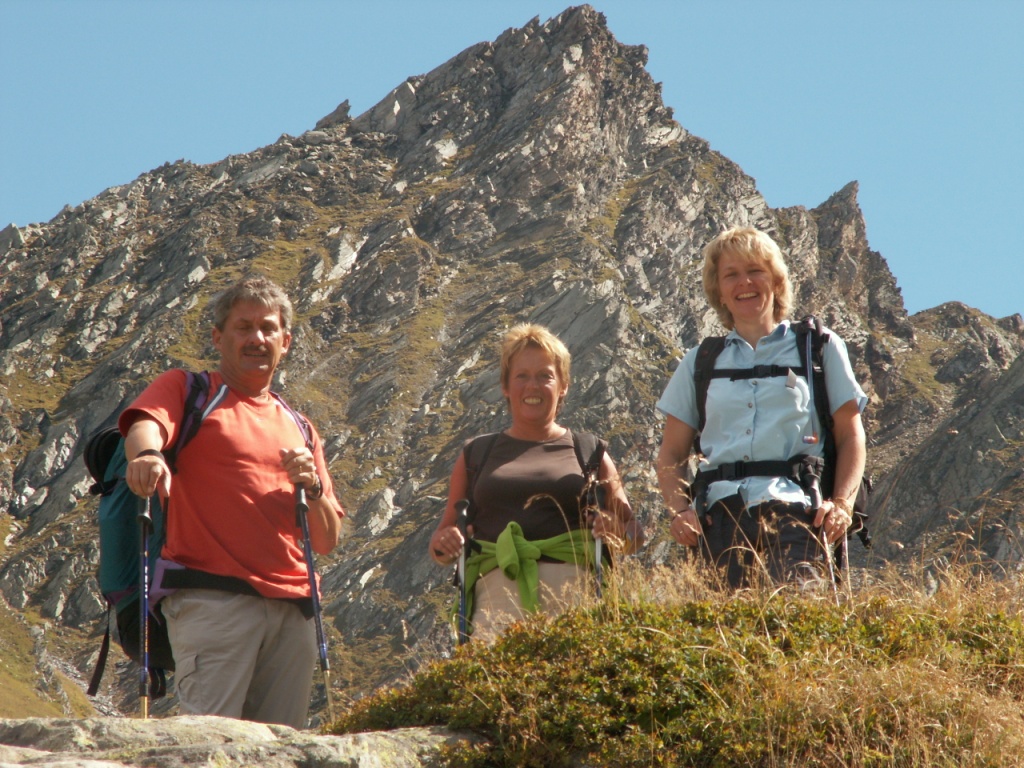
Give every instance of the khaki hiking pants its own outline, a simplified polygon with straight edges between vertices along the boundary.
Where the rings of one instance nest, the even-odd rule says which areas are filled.
[[[174,681],[182,714],[216,715],[301,728],[306,726],[317,651],[314,620],[305,618],[298,607],[290,602],[215,590],[180,589],[162,601],[175,661]]]
[[[500,569],[496,568],[476,580],[474,596],[474,609],[472,618],[473,632],[471,636],[474,642],[493,643],[507,627],[525,616],[519,596],[517,582],[508,579]],[[571,563],[558,563],[539,561],[538,566],[540,585],[540,610],[550,615],[558,614],[571,604],[587,589],[594,589],[587,578],[588,570]]]

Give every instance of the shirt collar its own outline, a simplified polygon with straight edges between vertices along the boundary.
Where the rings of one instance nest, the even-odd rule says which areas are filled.
[[[779,340],[785,337],[785,335],[791,332],[791,322],[787,319],[783,319],[765,338],[772,340]],[[743,340],[734,328],[725,336],[725,344],[738,343]]]

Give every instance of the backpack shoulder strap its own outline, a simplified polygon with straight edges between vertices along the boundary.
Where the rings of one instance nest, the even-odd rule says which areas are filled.
[[[709,386],[714,374],[715,362],[725,346],[725,336],[712,336],[704,339],[699,346],[695,363],[694,382],[698,413],[698,432],[702,432],[706,421],[706,403]]]
[[[829,335],[824,329],[820,319],[814,316],[808,315],[792,326],[795,333],[801,364],[808,382],[813,382],[815,406],[822,429],[826,432],[826,440],[831,436],[833,423],[825,380],[823,349]]]
[[[796,333],[802,366],[813,376],[815,407],[824,433],[824,467],[821,480],[822,493],[827,497],[831,497],[834,487],[834,477],[838,453],[833,428],[833,420],[824,376],[824,347],[829,337],[819,318],[809,315],[792,325]],[[868,517],[868,496],[871,491],[871,480],[865,475],[860,480],[857,495],[853,501],[855,517],[860,524],[856,532],[865,547],[870,549],[872,542],[866,524]],[[842,566],[842,560],[837,558],[838,566]],[[843,552],[837,545],[837,552]]]
[[[109,427],[100,430],[89,437],[86,443],[83,456],[88,472],[95,482],[90,487],[89,492],[94,495],[105,496],[112,492],[117,482],[117,477],[110,478],[108,470],[119,450],[123,453],[123,441],[117,427]]]
[[[607,449],[607,442],[588,432],[580,432],[572,431],[573,444],[575,453],[585,479],[584,486],[578,501],[580,514],[584,517],[605,508],[607,499],[606,489],[599,479],[600,468]]]
[[[197,373],[189,371],[186,375],[187,395],[184,403],[182,423],[175,444],[164,451],[165,458],[172,473],[177,473],[176,462],[181,451],[195,436],[206,417],[223,402],[228,392],[228,386],[222,383],[215,392],[211,393],[211,376],[207,370]]]
[[[184,403],[182,424],[175,444],[165,449],[163,453],[170,469],[175,473],[177,455],[195,435],[202,421],[224,398],[227,392],[227,386],[223,384],[210,398],[210,374],[206,371],[200,373],[186,372],[186,383],[187,391]],[[96,432],[87,440],[83,457],[90,474],[96,482],[90,488],[90,493],[103,496],[110,494],[119,477],[107,477],[107,470],[118,451],[123,452],[123,442],[118,427],[112,426]]]
[[[283,397],[279,393],[271,391],[271,394],[274,398],[289,414],[295,422],[299,429],[303,437],[306,447],[313,451],[313,431],[310,423],[303,414],[291,407]]]
[[[473,499],[475,485],[480,471],[485,464],[493,446],[501,432],[496,432],[477,436],[465,444],[463,454],[467,477],[466,497],[470,504],[469,516],[471,520],[475,515],[475,506]]]
[[[590,479],[596,479],[607,447],[607,443],[591,433],[572,431],[573,445],[576,456],[584,476]]]

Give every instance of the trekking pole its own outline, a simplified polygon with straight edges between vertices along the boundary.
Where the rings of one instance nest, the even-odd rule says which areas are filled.
[[[828,570],[830,582],[838,605],[839,599],[834,560],[832,547],[828,540],[827,531],[823,522],[821,529],[821,541]],[[807,492],[811,502],[811,509],[819,510],[824,502],[818,478],[812,474],[808,474],[805,480],[808,484]]]
[[[463,544],[457,562],[457,576],[460,588],[458,615],[457,642],[460,646],[469,640],[467,609],[468,611],[468,593],[466,581],[466,564],[467,552],[470,547],[468,532],[468,515],[469,501],[464,499],[455,503],[456,515],[456,524],[463,538]]]
[[[330,672],[326,638],[323,625],[321,605],[309,530],[308,515],[309,508],[306,498],[305,488],[301,485],[295,485],[295,491],[297,524],[301,527],[303,538],[303,545],[314,615],[320,666],[323,678],[326,698],[328,718],[332,723],[334,720],[333,701],[330,680]]]
[[[835,565],[831,545],[828,540],[828,536],[826,530],[823,525],[821,532],[825,558],[828,566],[829,578],[836,602],[837,606],[841,605],[836,578]]]
[[[816,402],[815,395],[812,356],[811,332],[807,332],[806,337],[806,346],[805,350],[806,370],[805,374],[808,388],[810,407],[815,408]],[[841,604],[835,577],[835,566],[832,551],[824,525],[823,524],[821,532],[824,554],[828,567],[829,577],[837,604]],[[819,478],[812,475],[809,493],[812,509],[816,510],[820,509],[823,502],[823,498]],[[817,445],[820,441],[817,431],[813,430],[811,436],[803,436],[802,443],[810,445]]]
[[[842,559],[846,589],[847,589],[847,598],[852,602],[852,579],[850,571],[849,553],[848,546],[848,536],[844,535],[841,545],[843,559]]]
[[[148,627],[149,605],[149,540],[152,527],[151,504],[151,496],[139,497],[138,525],[140,533],[139,629],[141,666],[139,680],[140,717],[148,720],[149,712],[149,636]]]
[[[806,348],[805,352],[806,364],[806,378],[809,394],[809,406],[814,409],[816,404],[814,386],[812,356],[811,334],[809,331],[806,336]],[[804,444],[817,444],[819,441],[819,434],[814,430],[811,436],[805,436],[801,439]]]
[[[603,560],[603,538],[594,536],[594,571],[596,583],[596,595],[598,600],[602,600]],[[586,501],[587,511],[593,513],[596,521],[600,515],[600,505],[597,493],[598,482],[593,471],[587,475]]]

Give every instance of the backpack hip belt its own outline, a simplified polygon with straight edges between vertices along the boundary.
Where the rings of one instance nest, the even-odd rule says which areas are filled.
[[[811,496],[812,502],[818,501],[820,506],[820,482],[824,466],[824,459],[804,454],[798,454],[786,460],[742,461],[725,464],[713,469],[703,469],[699,470],[693,484],[694,498],[700,501],[699,509],[706,510],[708,489],[712,483],[725,480],[734,481],[752,477],[778,477],[787,478],[795,482]]]

